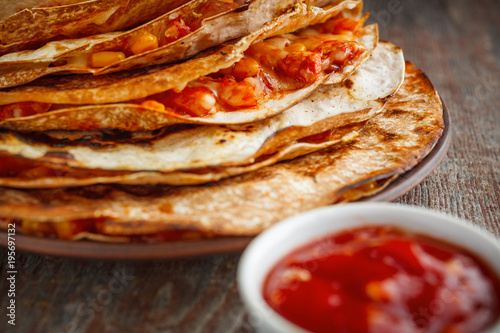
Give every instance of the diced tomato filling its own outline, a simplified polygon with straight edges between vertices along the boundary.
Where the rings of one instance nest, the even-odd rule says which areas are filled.
[[[352,19],[342,18],[329,20],[323,24],[310,27],[296,33],[277,36],[252,44],[246,52],[241,60],[230,67],[200,78],[190,83],[181,91],[170,90],[138,100],[132,100],[127,103],[139,104],[143,108],[152,110],[172,112],[193,117],[205,117],[214,112],[253,108],[267,99],[280,94],[284,91],[293,91],[314,83],[321,77],[340,70],[346,65],[365,51],[364,45],[354,40],[353,32],[359,28],[361,23]],[[24,102],[3,106],[0,110],[0,121],[10,118],[19,117],[60,109],[61,106],[42,103]],[[186,26],[181,17],[171,22],[179,34],[187,33]],[[224,4],[211,4],[220,9]],[[341,35],[331,35],[331,33],[341,31]]]
[[[9,156],[0,156],[0,177],[11,177],[34,178],[38,178],[54,176],[56,175],[54,170],[42,165],[42,164],[30,160]]]
[[[194,116],[204,116],[220,110],[229,111],[255,107],[267,98],[284,91],[292,91],[313,83],[324,73],[328,74],[337,71],[364,52],[364,46],[351,38],[347,40],[341,38],[336,39],[329,36],[325,37],[317,34],[310,34],[306,35],[302,32],[295,34],[288,34],[271,38],[251,45],[241,60],[230,67],[199,79],[180,92],[168,92],[149,97],[157,100],[164,104],[169,111]],[[200,89],[199,85],[211,88],[215,101],[212,109],[204,108],[200,111],[192,92],[193,87]],[[338,30],[345,26],[356,30],[350,19],[342,19],[333,25],[328,20],[329,29]],[[321,33],[325,29],[322,24],[311,28]]]
[[[175,41],[187,35],[192,31],[190,27],[185,23],[182,17],[178,17],[178,18],[170,22],[167,26],[160,44],[161,46],[166,45]]]
[[[303,52],[298,51],[289,53],[285,58],[281,59],[278,63],[279,70],[283,71],[285,74],[295,78],[297,81],[307,83],[312,83],[316,80],[320,73],[322,68],[322,61],[320,53],[307,51]]]
[[[27,102],[22,102],[16,103],[0,106],[0,121],[12,118],[18,118],[31,116],[36,114],[48,112],[51,107],[51,104],[38,102]]]
[[[252,84],[246,81],[242,81],[238,82],[231,78],[226,78],[220,83],[219,92],[219,98],[221,102],[232,107],[240,108],[245,107],[253,107],[257,105],[257,97],[254,88]]]
[[[176,92],[172,90],[156,95],[159,102],[169,107],[177,110],[181,113],[187,114],[194,117],[202,117],[208,115],[215,105],[216,101],[215,95],[211,90],[206,87],[200,86],[202,87],[187,87],[180,92]]]

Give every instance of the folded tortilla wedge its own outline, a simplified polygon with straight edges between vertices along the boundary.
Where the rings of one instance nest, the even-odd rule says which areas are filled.
[[[15,1],[3,2],[0,11],[0,54],[39,47],[50,41],[68,38],[75,38],[124,29],[150,20],[162,13],[168,12],[189,1],[190,0],[171,0],[167,1],[155,0],[130,1],[126,0],[90,0],[86,1],[80,0],[19,0]]]
[[[15,221],[21,232],[72,239],[85,238],[125,241],[151,239],[171,239],[173,233],[182,238],[188,233],[195,231],[207,236],[220,235],[255,235],[286,217],[311,209],[373,193],[420,162],[431,151],[441,134],[444,126],[440,99],[425,74],[408,64],[406,70],[405,81],[397,93],[389,99],[383,111],[368,121],[356,138],[305,156],[270,166],[248,173],[203,186],[164,186],[98,185],[89,187],[25,190],[0,187],[0,219],[4,224]]]
[[[292,0],[256,0],[252,1],[240,0],[230,1],[206,0],[195,0],[166,13],[155,19],[128,31],[114,31],[104,34],[74,39],[68,39],[49,43],[36,50],[30,51],[12,52],[0,57],[0,88],[11,87],[26,83],[42,76],[58,73],[91,73],[95,75],[172,62],[186,59],[208,48],[239,37],[245,36],[259,29],[266,23],[282,14],[298,1]],[[331,0],[329,6],[344,16],[360,19],[361,1],[345,0],[339,2]]]
[[[125,130],[152,130],[176,123],[211,124],[240,124],[267,118],[279,113],[307,97],[328,78],[331,84],[342,82],[370,57],[378,42],[378,31],[376,25],[364,27],[352,25],[344,31],[345,19],[334,15],[339,12],[335,6],[325,10],[299,4],[291,11],[266,24],[263,28],[233,43],[223,45],[194,59],[176,65],[126,71],[99,76],[71,76],[44,78],[23,86],[0,92],[0,127],[23,131],[64,129],[87,130],[110,128]],[[308,27],[291,33],[292,29]],[[349,22],[363,23],[349,18]]]
[[[401,49],[389,43],[380,43],[370,59],[366,62],[344,83],[322,87],[307,99],[277,116],[250,124],[229,126],[195,126],[169,127],[151,132],[133,132],[111,131],[76,132],[63,131],[36,133],[0,132],[0,186],[39,187],[77,186],[99,183],[155,184],[162,183],[177,185],[204,183],[258,169],[276,162],[309,153],[355,137],[366,121],[382,110],[386,99],[397,91],[403,81],[405,64]]]

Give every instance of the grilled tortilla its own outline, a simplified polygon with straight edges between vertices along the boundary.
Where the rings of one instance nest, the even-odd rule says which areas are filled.
[[[299,23],[305,26],[330,17],[331,12],[321,10],[312,12],[308,6],[297,6],[295,11],[283,15],[260,30],[242,39],[235,44],[227,44],[203,56],[174,66],[123,72],[96,77],[74,76],[59,78],[41,79],[31,84],[0,93],[0,127],[24,131],[62,129],[87,130],[110,128],[125,130],[151,130],[175,123],[218,124],[240,124],[267,118],[279,113],[308,96],[328,78],[335,83],[342,82],[371,55],[378,41],[377,27],[373,25],[337,35],[333,35],[324,31],[343,23],[334,19],[293,33],[275,35],[280,32],[296,28]],[[84,106],[75,107],[76,103]]]
[[[70,39],[48,43],[39,49],[32,51],[13,52],[0,57],[0,88],[11,87],[28,82],[45,75],[59,73],[92,73],[96,75],[165,63],[169,63],[189,58],[203,50],[230,40],[244,36],[258,30],[266,23],[277,17],[294,4],[296,0],[257,0],[253,1],[239,0],[225,2],[216,0],[198,0],[191,1],[176,9],[129,31],[109,33],[77,39]],[[360,18],[361,1],[345,1],[329,6],[330,10],[336,11],[346,17]]]
[[[347,192],[359,188],[355,195],[370,195],[420,162],[434,146],[441,134],[444,126],[440,98],[423,72],[408,64],[406,70],[405,81],[397,93],[389,99],[383,111],[368,121],[356,138],[308,155],[204,186],[159,186],[98,185],[89,187],[28,190],[0,188],[0,215],[4,223],[15,221],[21,232],[73,239],[84,237],[100,240],[128,240],[153,238],[157,235],[177,233],[182,236],[186,230],[194,231],[207,235],[255,235],[280,220],[303,211],[327,205],[348,198]]]
[[[71,186],[113,182],[139,184],[144,183],[165,183],[179,185],[208,182],[257,169],[284,159],[288,159],[311,152],[354,137],[357,131],[366,121],[382,110],[386,98],[396,92],[403,80],[405,64],[401,49],[389,43],[381,43],[370,60],[365,63],[345,83],[322,87],[309,98],[277,116],[256,123],[234,126],[167,127],[153,132],[118,132],[114,131],[25,133],[10,132],[0,133],[0,186],[40,187]]]

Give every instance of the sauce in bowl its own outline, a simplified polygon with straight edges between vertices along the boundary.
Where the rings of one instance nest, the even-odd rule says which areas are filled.
[[[370,226],[345,231],[325,237],[295,250],[280,260],[266,277],[263,287],[264,300],[278,313],[295,324],[313,332],[364,332],[403,333],[407,332],[446,333],[479,333],[492,325],[500,318],[500,281],[497,275],[475,255],[456,246],[424,236],[406,232],[394,227],[380,226]]]

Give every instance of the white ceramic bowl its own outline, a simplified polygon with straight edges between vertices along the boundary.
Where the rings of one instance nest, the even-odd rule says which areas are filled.
[[[496,238],[465,221],[436,212],[411,206],[383,203],[351,203],[331,206],[306,212],[287,219],[275,225],[252,241],[241,257],[237,275],[239,292],[248,311],[250,324],[259,332],[279,332],[288,333],[308,332],[286,320],[269,307],[262,297],[262,284],[269,271],[277,261],[293,250],[314,240],[341,230],[370,225],[390,225],[443,240],[469,250],[482,258],[500,277],[500,243]],[[487,332],[490,333],[500,333],[500,321]]]

